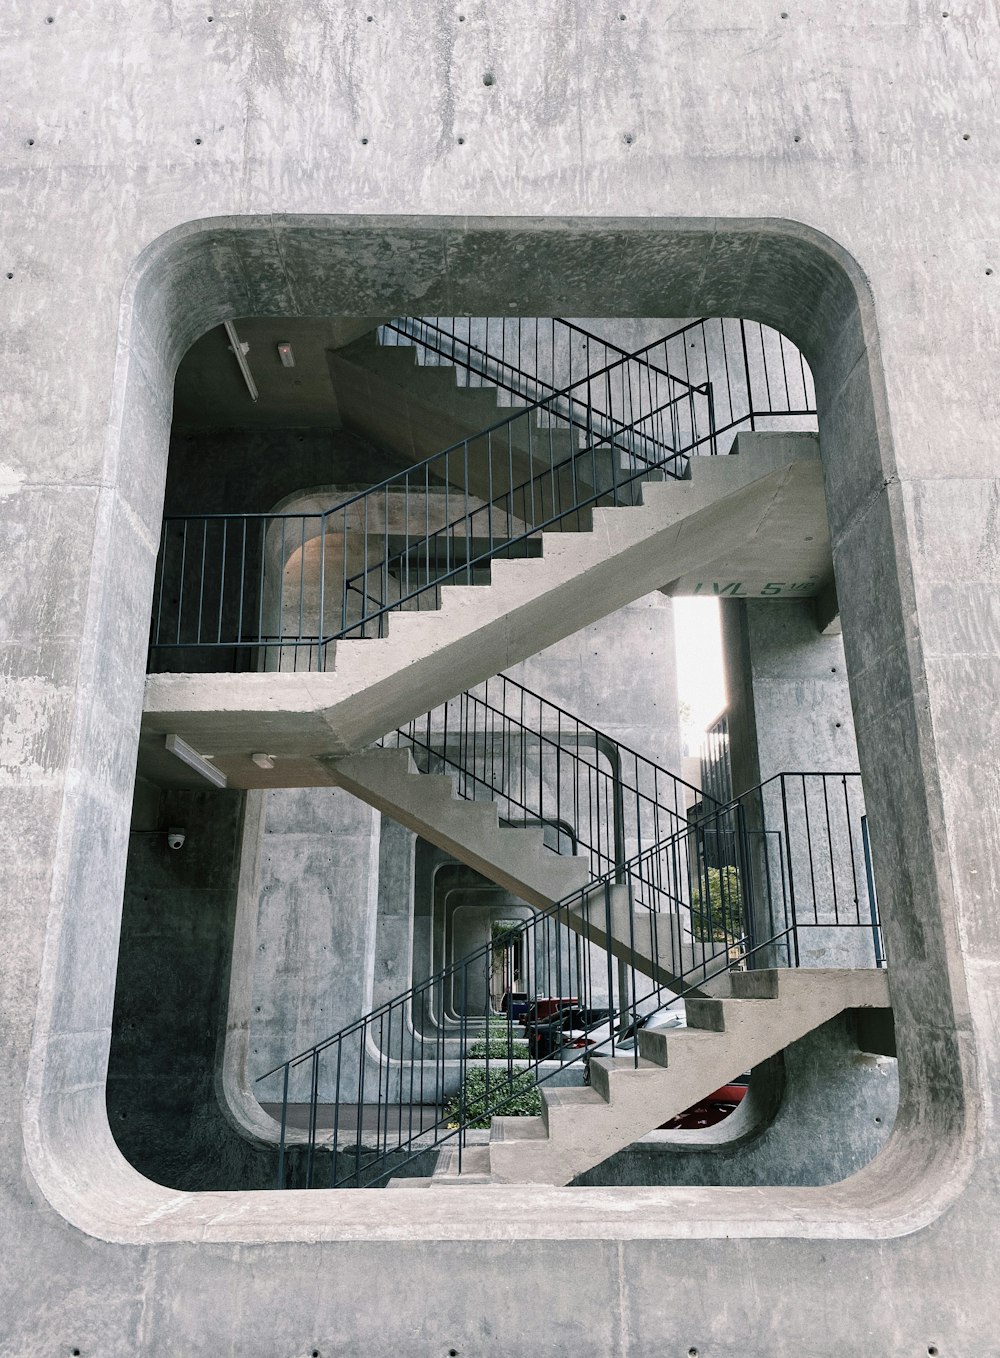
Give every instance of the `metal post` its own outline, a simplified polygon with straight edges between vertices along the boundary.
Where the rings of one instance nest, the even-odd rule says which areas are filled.
[[[880,969],[884,965],[876,894],[872,864],[867,816],[862,814],[861,821],[861,826],[872,933],[876,967]]]

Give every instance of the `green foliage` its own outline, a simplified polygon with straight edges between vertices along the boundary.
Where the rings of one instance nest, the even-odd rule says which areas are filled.
[[[467,1069],[463,1088],[465,1122],[469,1128],[488,1128],[491,1116],[536,1116],[541,1114],[540,1096],[531,1074],[523,1068],[516,1068],[511,1079],[505,1066],[487,1068],[478,1066]],[[463,1113],[463,1100],[456,1094],[445,1108],[448,1125],[458,1125]]]
[[[692,932],[701,941],[737,941],[744,931],[741,890],[738,868],[730,865],[721,869],[711,868],[703,869],[692,889]],[[708,892],[705,901],[706,877]]]
[[[515,942],[524,929],[524,922],[513,920],[494,920],[491,926],[491,937],[492,945],[496,948],[503,948]]]
[[[489,1040],[482,1038],[470,1044],[467,1053],[468,1058],[477,1059],[505,1060],[509,1058],[527,1060],[530,1056],[528,1044],[522,1041],[512,1041],[508,1049],[506,1025],[501,1034],[491,1028]]]

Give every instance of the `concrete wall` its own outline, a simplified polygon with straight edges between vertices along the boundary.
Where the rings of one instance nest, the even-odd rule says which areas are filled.
[[[191,1191],[242,1187],[271,1188],[277,1160],[271,1147],[254,1145],[225,1118],[216,1095],[216,1070],[222,1056],[236,902],[244,797],[236,792],[171,792],[138,799],[130,840],[107,1086],[108,1117],[116,1142],[131,1164],[154,1181]],[[185,845],[177,852],[166,847],[166,830],[173,825],[186,829]]]
[[[287,789],[267,794],[262,834],[251,1027],[251,1075],[255,1077],[354,1020],[371,1007],[375,960],[374,946],[379,885],[379,815],[345,791],[328,789]],[[256,846],[244,844],[243,853],[253,852]]]
[[[862,825],[866,804],[858,779],[781,778],[782,773],[853,774],[860,766],[842,637],[818,631],[813,600],[729,600],[722,601],[724,657],[728,697],[729,746],[735,794],[764,783],[761,793],[747,802],[749,832],[777,828],[781,833],[787,862],[776,852],[776,841],[753,841],[757,938],[762,941],[795,921],[797,955],[802,965],[873,965],[875,957]],[[776,923],[776,898],[781,890],[781,912]]]
[[[842,636],[822,634],[817,628],[813,600],[720,600],[733,782],[736,795],[779,773],[807,769],[818,773],[857,770],[858,752]]]
[[[51,12],[18,7],[3,14],[11,130],[0,192],[6,317],[0,360],[4,408],[4,656],[2,1145],[4,1346],[10,1355],[57,1343],[95,1353],[510,1352],[530,1334],[535,1354],[829,1354],[859,1343],[887,1353],[989,1353],[997,1331],[998,872],[996,423],[997,125],[991,116],[999,22],[994,7],[921,8],[911,3],[672,7],[646,0],[623,9],[510,0],[456,14],[430,5],[212,7],[182,1],[128,14],[69,1]],[[192,338],[227,315],[338,311],[371,314],[570,310],[586,314],[750,314],[788,331],[813,364],[848,670],[887,925],[900,1053],[900,1113],[886,1150],[852,1180],[831,1188],[474,1191],[458,1194],[185,1194],[158,1188],[126,1164],[107,1129],[105,1086],[146,633],[165,472],[173,368]]]
[[[233,513],[258,513],[271,511],[297,491],[334,483],[357,487],[373,484],[401,470],[407,461],[371,444],[355,433],[347,430],[290,428],[267,430],[188,430],[172,434],[164,506],[164,514]]]

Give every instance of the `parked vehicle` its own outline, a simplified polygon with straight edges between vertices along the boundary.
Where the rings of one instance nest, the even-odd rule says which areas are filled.
[[[603,1027],[606,1031],[610,1010],[606,1008],[583,1009],[573,1004],[553,1009],[551,1000],[540,999],[531,1006],[523,1022],[524,1032],[533,1059],[548,1059],[558,1057],[570,1049],[584,1048],[592,1044],[590,1033]]]
[[[715,1091],[702,1101],[660,1125],[660,1130],[674,1130],[678,1129],[695,1130],[710,1127],[724,1121],[739,1105],[747,1093],[748,1077],[744,1075]]]

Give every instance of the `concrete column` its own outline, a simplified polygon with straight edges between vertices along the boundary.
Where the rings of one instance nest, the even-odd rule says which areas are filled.
[[[370,1006],[378,871],[378,814],[342,789],[283,789],[268,794],[262,831],[260,885],[251,1023],[251,1079],[358,1018]],[[281,1097],[277,1077],[259,1092],[264,1100]],[[308,1097],[308,1090],[292,1089],[293,1099]]]
[[[741,792],[783,771],[806,770],[818,772],[856,770],[859,764],[841,635],[824,635],[816,628],[812,600],[726,600],[721,600],[721,610],[734,792]]]

